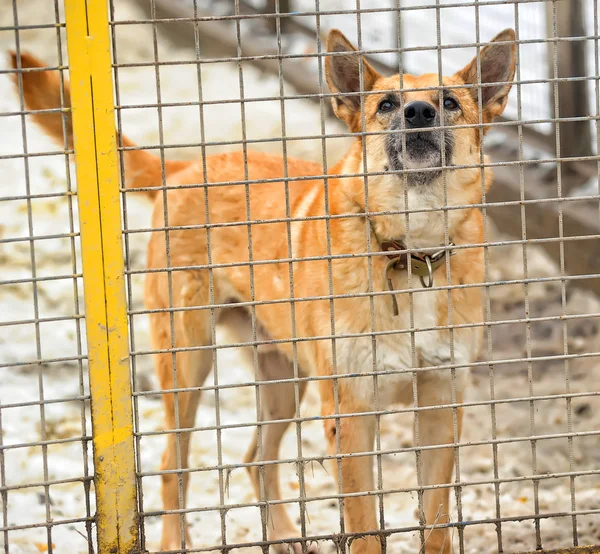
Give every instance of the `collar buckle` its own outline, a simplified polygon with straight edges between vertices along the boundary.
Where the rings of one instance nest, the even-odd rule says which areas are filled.
[[[405,270],[410,262],[412,274],[419,276],[421,284],[424,288],[432,288],[434,283],[434,272],[445,262],[446,256],[451,256],[456,253],[451,249],[455,245],[450,242],[447,248],[443,248],[438,251],[431,254],[416,252],[397,254],[393,253],[387,255],[390,259],[386,265],[385,276],[387,282],[388,290],[393,291],[394,290],[391,278],[389,274],[391,270]],[[394,240],[382,242],[382,247],[384,251],[402,250],[406,248],[403,243]],[[395,295],[392,291],[393,313],[396,317],[399,313],[398,305]]]

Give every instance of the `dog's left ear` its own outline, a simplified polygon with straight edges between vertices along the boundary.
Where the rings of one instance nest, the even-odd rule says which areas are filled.
[[[455,77],[467,84],[481,85],[481,97],[483,113],[483,121],[488,122],[502,114],[506,106],[514,77],[516,68],[516,36],[513,29],[506,29],[497,35],[490,43],[481,50],[479,55],[481,75],[481,81],[478,80],[477,56],[463,69],[456,73]],[[474,101],[478,102],[478,87],[469,89]]]
[[[379,75],[363,57],[359,55],[354,47],[338,29],[332,29],[328,35],[327,44],[327,52],[337,54],[326,58],[325,67],[326,78],[330,91],[335,94],[340,93],[340,95],[333,98],[332,103],[336,116],[345,121],[351,129],[356,125],[356,115],[360,113],[360,91],[370,91],[373,87]],[[361,59],[362,61],[362,90],[361,90],[360,73]]]

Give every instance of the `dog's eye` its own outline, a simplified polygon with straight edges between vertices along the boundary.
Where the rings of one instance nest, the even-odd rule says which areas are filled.
[[[383,112],[388,112],[392,111],[395,107],[394,103],[389,100],[386,99],[381,102],[378,107],[378,111]]]
[[[458,109],[459,106],[457,101],[454,98],[450,97],[446,97],[444,100],[444,109],[451,111]]]

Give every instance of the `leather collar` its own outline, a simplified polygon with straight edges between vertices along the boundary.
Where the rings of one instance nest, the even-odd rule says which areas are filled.
[[[433,284],[433,272],[445,262],[445,258],[448,253],[453,254],[452,249],[454,243],[450,243],[449,248],[441,247],[439,251],[431,253],[432,252],[407,251],[407,248],[403,241],[395,239],[381,241],[381,247],[383,252],[388,252],[387,256],[390,261],[387,269],[402,270],[408,270],[409,262],[411,267],[411,273],[420,277],[422,284],[426,288],[431,288]]]
[[[408,251],[403,239],[395,239],[379,240],[371,220],[369,219],[373,233],[377,239],[381,247],[381,251],[386,253],[389,260],[385,270],[385,277],[387,282],[387,286],[390,291],[394,290],[390,275],[390,271],[398,270],[403,271],[408,271],[409,263],[411,268],[411,274],[419,276],[421,283],[424,288],[432,288],[434,281],[434,272],[445,263],[446,257],[454,255],[452,248],[455,245],[451,242],[447,247],[441,246],[439,251],[433,252]],[[394,293],[391,293],[394,317],[399,314],[398,304]]]

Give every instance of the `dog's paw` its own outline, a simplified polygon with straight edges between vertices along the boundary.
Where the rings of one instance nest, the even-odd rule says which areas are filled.
[[[192,546],[192,542],[190,538],[189,526],[185,523],[184,527],[185,539],[185,544],[182,540],[180,524],[178,515],[170,515],[164,516],[165,520],[161,542],[161,551],[171,551],[175,553],[181,552],[184,553]]]

